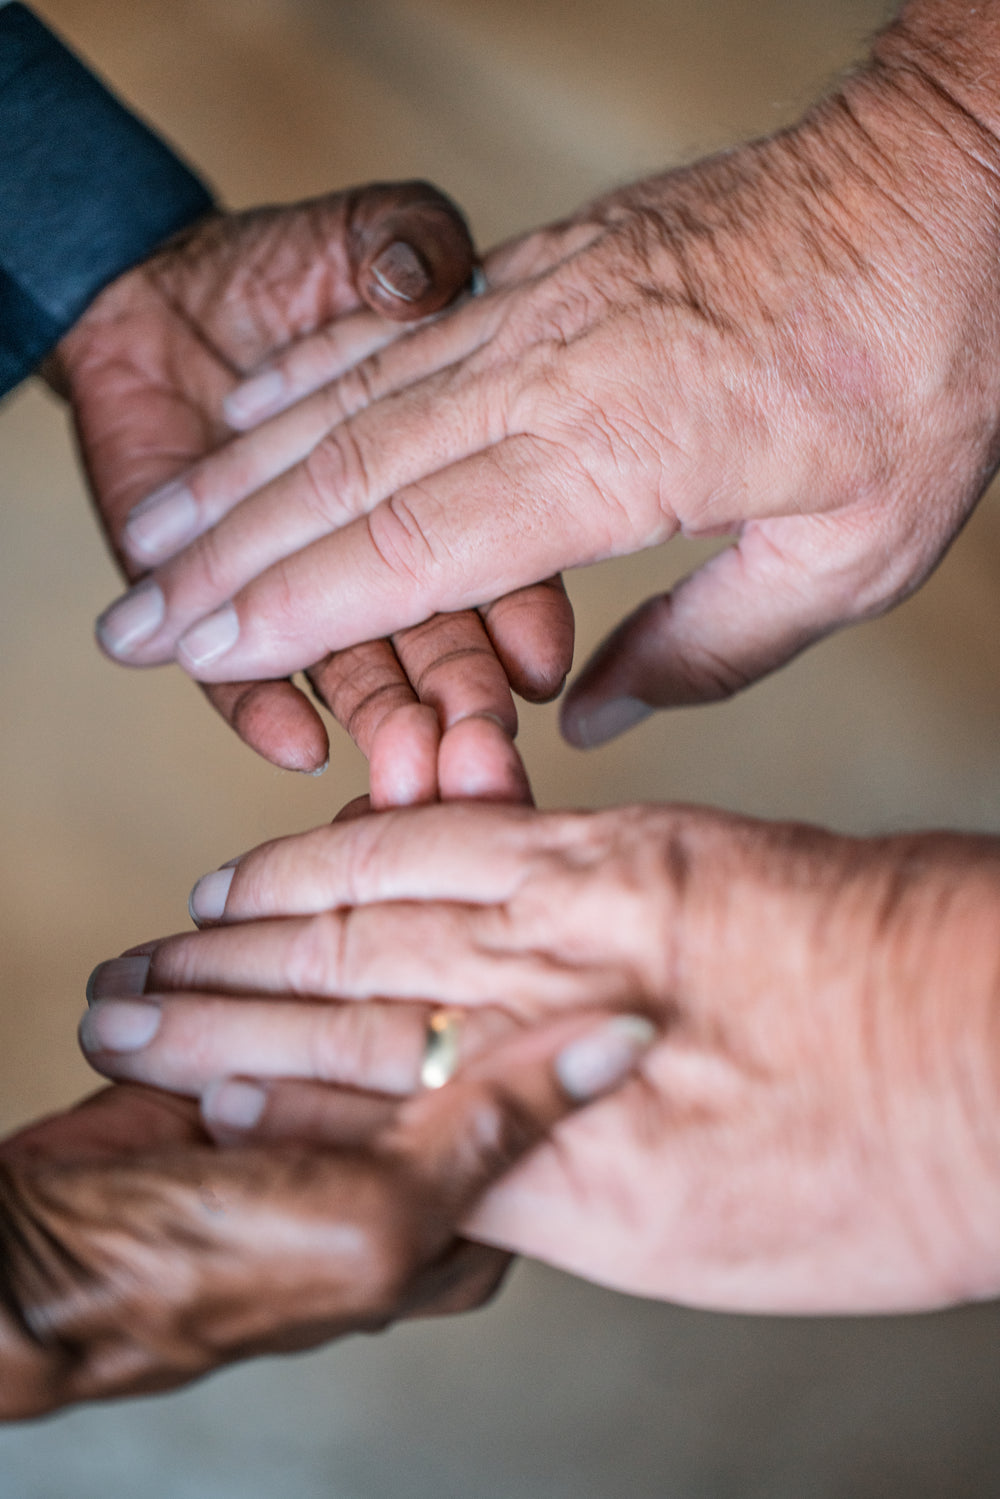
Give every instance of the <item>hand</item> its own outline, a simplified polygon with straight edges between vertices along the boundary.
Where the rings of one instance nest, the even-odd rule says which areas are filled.
[[[185,472],[262,409],[234,393],[241,376],[256,370],[257,391],[281,378],[277,368],[260,366],[281,350],[300,365],[319,349],[327,367],[343,369],[399,335],[401,321],[423,318],[449,302],[468,280],[475,255],[464,221],[447,199],[422,183],[346,191],[296,207],[212,216],[105,289],[62,342],[46,369],[50,380],[70,399],[84,460],[108,537],[128,576],[135,580],[185,536]],[[513,734],[517,720],[505,674],[526,694],[541,698],[558,691],[572,655],[572,616],[560,586],[556,584],[482,611],[430,622],[416,639],[407,635],[332,659],[318,650],[310,677],[316,695],[351,727],[364,752],[374,754],[373,787],[376,804],[431,799],[439,792],[434,751],[450,725],[474,714],[494,716]],[[329,746],[323,723],[305,695],[284,681],[229,683],[207,689],[210,699],[246,742],[276,764],[312,772],[324,764]],[[525,782],[514,752],[502,743],[478,794],[509,795],[511,766]],[[238,467],[247,457],[239,442],[225,451],[225,461]],[[258,457],[279,473],[286,456]]]
[[[22,1419],[74,1402],[170,1388],[235,1359],[314,1345],[350,1331],[373,1330],[401,1316],[460,1311],[482,1303],[498,1285],[508,1257],[458,1240],[455,1225],[489,1183],[529,1150],[576,1104],[621,1081],[641,1051],[608,1017],[574,1018],[516,1038],[456,1084],[402,1105],[293,1084],[275,1090],[271,1107],[301,1134],[304,1120],[325,1149],[211,1149],[193,1104],[138,1087],[116,1087],[4,1144],[0,1156],[0,1419]]]
[[[663,1032],[636,1079],[581,1119],[567,1122],[533,1159],[492,1192],[465,1225],[471,1235],[626,1290],[732,1311],[821,1312],[910,1311],[1000,1291],[1000,1174],[997,1163],[1000,849],[996,840],[930,835],[866,841],[691,809],[644,807],[589,814],[541,814],[524,809],[451,806],[373,816],[266,845],[196,886],[192,909],[218,925],[160,943],[127,974],[116,963],[97,973],[96,1004],[82,1030],[90,1061],[109,1074],[199,1091],[212,1070],[333,1080],[361,1087],[412,1086],[426,1004],[469,1006],[522,1024],[591,1005],[645,1012]],[[265,1111],[256,1139],[283,1138],[282,1120]],[[405,1000],[419,1012],[406,1033]]]
[[[564,730],[579,744],[599,742],[655,706],[717,699],[754,680],[836,626],[882,611],[916,587],[940,558],[997,464],[1000,265],[992,205],[1000,154],[993,133],[951,100],[953,35],[928,44],[911,12],[881,40],[872,62],[793,130],[618,193],[488,259],[489,295],[378,353],[279,419],[274,429],[293,466],[268,483],[210,462],[196,475],[200,537],[155,573],[160,624],[120,654],[137,663],[176,658],[200,681],[292,671],[324,649],[397,630],[441,610],[461,609],[569,567],[685,535],[734,533],[737,543],[630,620],[590,665],[565,707]],[[303,373],[288,365],[288,393],[310,390],[324,372],[318,358]],[[119,616],[106,616],[109,645]]]

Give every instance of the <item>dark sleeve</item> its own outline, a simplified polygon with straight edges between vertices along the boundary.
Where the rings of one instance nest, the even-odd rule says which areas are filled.
[[[22,3],[0,5],[0,397],[33,370],[106,284],[148,255],[160,243],[212,207],[211,194],[169,148],[119,102],[69,50]]]

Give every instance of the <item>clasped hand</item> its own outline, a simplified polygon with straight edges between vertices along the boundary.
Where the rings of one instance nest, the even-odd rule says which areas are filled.
[[[580,745],[608,738],[656,706],[707,701],[745,686],[833,628],[883,610],[918,585],[938,560],[987,483],[999,452],[995,394],[1000,378],[1000,266],[991,204],[1000,155],[995,140],[916,68],[891,30],[869,64],[790,131],[616,193],[486,258],[488,293],[392,342],[351,345],[360,362],[347,371],[339,340],[310,341],[272,359],[269,372],[230,396],[244,422],[279,411],[269,422],[187,470],[183,487],[126,523],[124,538],[134,565],[152,565],[148,580],[103,615],[99,638],[115,659],[141,666],[175,659],[203,683],[283,675],[364,640],[394,635],[443,611],[463,611],[572,567],[683,535],[732,534],[736,542],[669,594],[647,602],[608,642],[566,700],[564,729]],[[502,663],[517,655],[521,682],[552,690],[566,661],[555,645],[537,655],[549,621],[541,615],[522,651],[503,648],[495,611],[487,621]],[[142,539],[154,515],[161,530],[155,545]]]
[[[288,1078],[397,1096],[415,1088],[428,1004],[466,1007],[465,1058],[484,1056],[505,1032],[595,1007],[646,1014],[661,1035],[637,1077],[582,1116],[567,1121],[468,1215],[463,1232],[625,1290],[722,1309],[815,1312],[909,1311],[1000,1291],[1000,1187],[994,1128],[1000,1078],[995,1043],[995,913],[1000,895],[1000,854],[996,841],[940,835],[861,841],[798,826],[761,824],[715,812],[655,806],[570,815],[465,803],[367,815],[263,846],[196,885],[191,904],[206,929],[158,943],[98,969],[82,1037],[91,1062],[108,1075],[201,1097],[205,1123],[220,1140],[299,1141],[322,1129],[308,1111],[288,1106]]]

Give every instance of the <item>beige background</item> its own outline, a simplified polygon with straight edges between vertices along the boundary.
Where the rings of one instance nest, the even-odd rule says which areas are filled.
[[[985,1495],[1000,1492],[996,1308],[903,1322],[821,1324],[717,1318],[632,1302],[529,1266],[488,1314],[228,1374],[182,1397],[69,1416],[0,1436],[2,1499],[249,1496],[624,1496]],[[464,203],[484,244],[558,214],[600,188],[787,121],[856,55],[888,6],[873,0],[398,0],[52,0],[38,5],[236,204],[285,199],[372,177],[434,177]],[[318,783],[275,772],[234,742],[178,673],[116,671],[91,645],[91,621],[117,587],[89,515],[61,410],[38,389],[23,389],[0,410],[0,696],[5,710],[0,801],[0,1123],[9,1126],[77,1096],[92,1083],[72,1041],[89,968],[131,941],[186,924],[185,893],[198,875],[263,837],[321,821],[364,785],[359,757],[338,737],[328,775]],[[523,740],[542,805],[679,797],[861,830],[940,824],[995,830],[1000,820],[1000,513],[987,500],[930,586],[895,616],[833,640],[736,703],[650,722],[621,744],[585,757],[559,743],[552,708],[523,711]],[[623,611],[688,568],[699,552],[685,544],[571,578],[579,619],[578,660]]]

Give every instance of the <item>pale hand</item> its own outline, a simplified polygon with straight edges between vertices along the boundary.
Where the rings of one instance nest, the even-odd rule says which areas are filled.
[[[123,646],[116,628],[133,603],[119,604],[104,620],[105,647],[136,664],[175,658],[201,681],[290,672],[328,649],[391,633],[443,610],[465,609],[569,567],[650,546],[676,535],[734,534],[737,542],[673,590],[640,609],[600,652],[566,702],[564,730],[581,745],[609,738],[654,706],[707,701],[745,686],[833,628],[886,609],[917,586],[937,562],[985,486],[1000,452],[1000,253],[992,206],[1000,153],[994,134],[948,95],[944,46],[925,46],[912,16],[882,37],[871,62],[793,130],[617,193],[487,259],[490,294],[374,354],[250,437],[237,467],[223,454],[192,475],[199,537],[155,570],[156,626]],[[340,371],[316,352],[288,360],[280,405]],[[279,476],[268,474],[262,457],[282,449],[289,460]]]
[[[576,1121],[491,1194],[466,1225],[472,1235],[626,1290],[722,1309],[820,1313],[912,1310],[998,1293],[1000,1284],[998,983],[1000,848],[995,840],[929,835],[866,841],[697,810],[645,807],[581,815],[459,805],[386,813],[269,844],[196,886],[194,911],[222,923],[154,946],[148,978],[142,957],[101,970],[84,1036],[91,1061],[108,1074],[200,1093],[220,1073],[311,1079],[399,1093],[415,1086],[427,1004],[467,1006],[470,1054],[508,1027],[591,1005],[646,1013],[663,1032],[635,1081]],[[265,1108],[254,1139],[295,1137],[277,1109]]]

